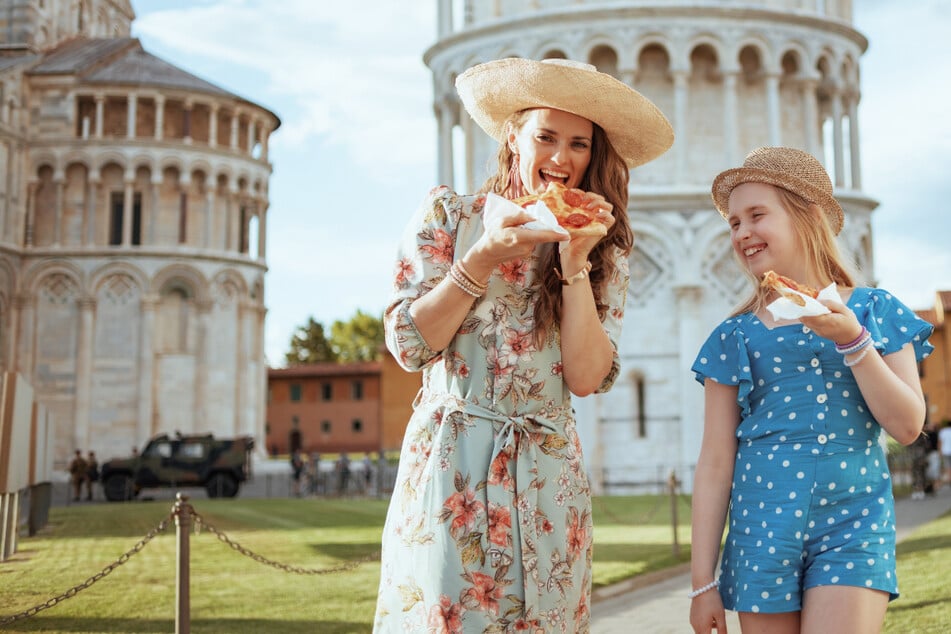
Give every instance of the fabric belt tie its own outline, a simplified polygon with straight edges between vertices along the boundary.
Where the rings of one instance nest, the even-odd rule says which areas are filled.
[[[538,505],[538,488],[531,485],[537,474],[537,443],[529,440],[523,444],[524,453],[519,454],[518,445],[520,437],[527,438],[527,434],[543,434],[548,435],[560,433],[559,425],[551,419],[539,415],[529,414],[509,416],[466,401],[459,401],[463,412],[474,417],[500,423],[502,427],[495,436],[490,468],[501,453],[512,447],[510,463],[514,463],[515,505],[511,510],[513,531],[517,527],[521,547],[525,605],[525,615],[536,619],[539,615],[541,591],[537,582],[530,584],[530,579],[537,579],[538,524],[533,514]],[[487,476],[486,494],[488,502],[508,508],[510,504],[510,495],[501,483],[493,484],[489,482],[491,471]]]

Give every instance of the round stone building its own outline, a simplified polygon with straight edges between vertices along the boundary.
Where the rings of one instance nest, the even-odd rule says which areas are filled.
[[[877,203],[862,192],[857,110],[860,98],[859,61],[868,40],[852,27],[852,0],[725,0],[699,3],[680,0],[438,0],[438,39],[423,55],[434,80],[434,109],[439,131],[438,168],[440,181],[466,193],[477,190],[485,178],[497,145],[470,120],[456,97],[453,80],[469,66],[501,57],[565,58],[587,62],[623,81],[654,101],[671,121],[677,140],[665,156],[632,172],[629,212],[635,234],[624,331],[620,345],[622,373],[611,393],[576,400],[575,405],[593,487],[600,492],[636,491],[664,481],[672,470],[689,485],[699,451],[703,421],[703,393],[689,369],[708,332],[750,291],[732,256],[727,225],[713,207],[709,188],[716,173],[741,164],[748,151],[767,144],[803,148],[821,159],[829,172],[847,216],[839,244],[856,261],[861,283],[873,282],[871,214]]]
[[[129,32],[135,15],[128,0],[3,0],[0,4],[0,258],[0,362],[5,370],[20,372],[34,388],[36,400],[50,413],[55,427],[55,459],[62,464],[75,450],[95,450],[100,459],[126,454],[157,432],[211,432],[221,436],[248,434],[263,439],[266,375],[263,343],[265,251],[269,181],[268,137],[280,124],[275,113],[194,76],[148,53]]]

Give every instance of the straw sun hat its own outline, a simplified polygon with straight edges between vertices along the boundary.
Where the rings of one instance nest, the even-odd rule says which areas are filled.
[[[842,228],[844,218],[842,208],[833,195],[833,188],[831,180],[823,166],[814,156],[801,150],[784,147],[761,147],[749,153],[741,167],[724,171],[713,180],[712,195],[717,210],[726,218],[729,210],[729,197],[734,188],[741,184],[751,182],[763,183],[780,187],[798,195],[809,203],[817,204],[825,211],[834,234],[838,235]]]
[[[648,99],[611,75],[600,72],[592,65],[565,59],[549,59],[538,61],[520,58],[507,58],[476,65],[463,72],[456,80],[456,88],[468,113],[485,132],[502,143],[506,137],[505,122],[513,113],[530,108],[550,108],[564,111],[586,118],[604,129],[613,147],[631,168],[651,161],[669,149],[674,139],[672,127],[661,111]]]

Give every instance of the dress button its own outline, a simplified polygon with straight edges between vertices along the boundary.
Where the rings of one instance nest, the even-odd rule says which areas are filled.
[[[823,445],[827,443],[828,439],[826,435],[824,434],[820,434],[817,438],[817,442],[821,445]]]
[[[818,367],[820,365],[820,361],[816,358],[813,358],[810,362],[811,366],[814,368]]]
[[[811,330],[809,327],[805,326],[804,325],[802,330],[803,334],[808,334],[812,331]]]
[[[817,402],[821,404],[823,404],[827,401],[827,397],[828,398],[826,394],[819,394],[817,397]]]

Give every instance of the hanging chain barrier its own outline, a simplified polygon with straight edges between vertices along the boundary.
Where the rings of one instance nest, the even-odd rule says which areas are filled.
[[[364,563],[379,560],[381,555],[380,551],[348,562],[336,567],[318,569],[301,567],[282,563],[269,559],[243,546],[222,532],[196,512],[194,514],[196,535],[204,528],[215,535],[217,539],[227,545],[232,549],[241,554],[248,557],[257,562],[286,572],[307,575],[323,575],[344,572],[352,570]]]
[[[649,484],[663,485],[665,493],[654,496],[654,505],[636,518],[622,518],[612,511],[597,497],[592,497],[593,505],[599,512],[616,524],[642,524],[652,522],[667,500],[669,503],[669,508],[672,533],[672,552],[675,557],[679,557],[680,549],[678,534],[678,505],[682,505],[687,512],[686,516],[690,518],[691,508],[691,497],[683,492],[680,486],[682,482],[677,478],[675,470],[671,470],[668,477],[665,481],[653,481]]]
[[[16,621],[31,617],[43,610],[50,608],[67,599],[71,598],[92,585],[109,574],[119,566],[125,563],[133,556],[138,553],[156,536],[166,530],[174,514],[170,514],[153,528],[127,552],[121,555],[118,559],[107,566],[101,571],[63,593],[25,611],[12,615],[0,617],[0,626],[7,625]]]
[[[190,617],[189,585],[189,565],[190,553],[189,534],[192,522],[196,536],[204,529],[215,535],[217,539],[239,553],[257,562],[286,572],[307,575],[323,575],[350,571],[362,564],[381,559],[379,551],[335,567],[316,569],[285,564],[267,558],[241,545],[203,518],[188,501],[188,496],[178,493],[172,511],[154,527],[128,551],[98,573],[63,593],[47,601],[16,614],[0,617],[0,627],[31,617],[38,613],[74,596],[103,578],[140,551],[159,534],[165,531],[174,520],[177,530],[176,557],[178,564],[176,578],[176,634],[188,634]]]

